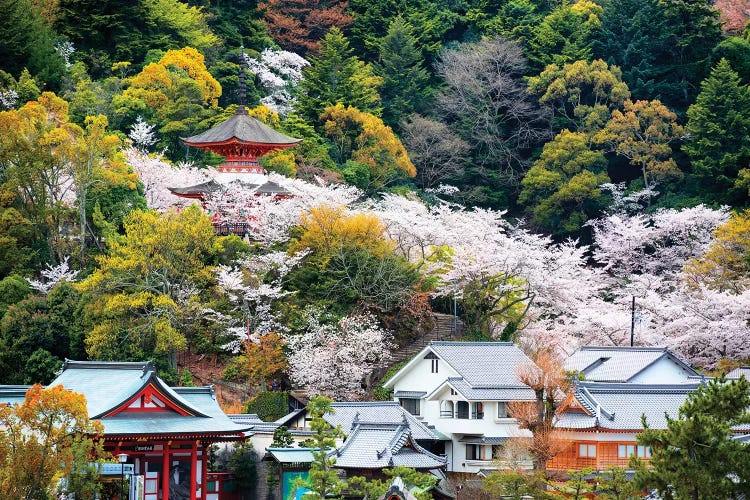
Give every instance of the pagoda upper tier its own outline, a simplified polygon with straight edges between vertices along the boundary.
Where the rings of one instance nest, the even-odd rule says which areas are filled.
[[[230,118],[215,126],[199,134],[182,139],[185,144],[208,150],[225,157],[225,161],[216,168],[219,173],[236,173],[263,174],[264,170],[258,161],[259,157],[272,152],[292,147],[300,143],[301,139],[294,138],[273,130],[254,117],[248,115],[244,106],[240,106],[237,113]]]

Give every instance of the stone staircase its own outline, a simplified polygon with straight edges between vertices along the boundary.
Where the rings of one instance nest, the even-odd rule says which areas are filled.
[[[400,348],[393,353],[391,363],[393,364],[410,359],[424,348],[430,341],[437,340],[453,340],[462,335],[464,330],[464,323],[459,319],[456,320],[456,327],[457,331],[455,336],[453,330],[454,328],[453,323],[454,319],[452,315],[439,313],[433,313],[433,327],[427,332],[408,345]]]

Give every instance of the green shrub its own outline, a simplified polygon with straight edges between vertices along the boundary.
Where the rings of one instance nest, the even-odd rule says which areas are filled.
[[[265,421],[274,421],[282,417],[288,413],[288,396],[286,392],[274,391],[259,392],[255,397],[248,401],[243,410],[246,413],[253,414],[257,414],[259,418]]]
[[[382,386],[383,382],[389,379],[409,361],[405,360],[395,364],[388,369],[381,379],[380,383],[373,389],[373,396],[376,401],[389,401],[393,399],[393,393],[392,389],[389,389]]]

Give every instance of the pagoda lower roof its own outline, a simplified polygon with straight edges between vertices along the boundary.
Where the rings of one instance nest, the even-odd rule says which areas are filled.
[[[228,184],[245,190],[252,191],[258,194],[282,196],[289,196],[292,194],[283,187],[276,183],[271,181],[267,181],[262,183],[256,183],[244,182],[240,180],[235,180]],[[180,196],[194,196],[204,194],[212,193],[220,190],[227,186],[213,180],[191,186],[176,188],[167,188],[174,194]]]
[[[193,146],[204,146],[214,144],[223,144],[235,141],[254,144],[264,144],[278,146],[292,146],[299,143],[301,139],[294,138],[278,132],[267,126],[257,119],[244,113],[237,113],[225,121],[199,134],[181,139],[187,144]]]

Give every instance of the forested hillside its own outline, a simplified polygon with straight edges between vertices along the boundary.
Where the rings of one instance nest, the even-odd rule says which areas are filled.
[[[48,382],[63,359],[157,360],[166,381],[192,384],[189,359],[210,359],[225,367],[224,377],[261,389],[294,386],[340,398],[364,398],[370,373],[388,366],[395,348],[409,344],[432,327],[432,311],[458,314],[470,339],[498,339],[571,348],[579,343],[628,344],[634,296],[636,344],[668,346],[702,369],[724,369],[750,360],[750,39],[746,2],[731,0],[587,0],[550,2],[539,0],[349,0],[216,0],[0,0],[0,293],[0,383]],[[214,194],[204,206],[214,220],[250,220],[253,237],[217,235],[205,211],[172,195],[168,189],[207,181],[222,157],[186,146],[180,139],[197,134],[232,116],[242,101],[260,121],[303,142],[299,146],[262,157],[261,164],[294,197],[277,200],[230,188]]]

